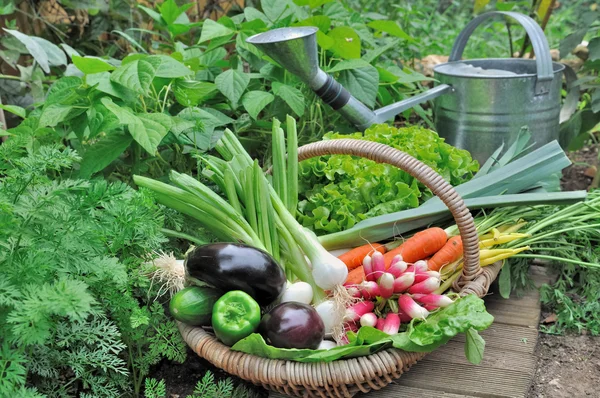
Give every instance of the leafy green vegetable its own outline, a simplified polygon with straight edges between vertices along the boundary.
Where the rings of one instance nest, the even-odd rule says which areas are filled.
[[[466,332],[465,355],[469,361],[474,364],[478,364],[482,361],[485,345],[485,341],[478,333],[475,329],[471,328]]]
[[[143,271],[147,253],[164,248],[166,240],[161,233],[164,216],[147,192],[137,192],[122,182],[71,180],[72,166],[80,159],[72,149],[45,143],[56,139],[51,135],[33,140],[25,133],[35,127],[30,120],[19,127],[18,133],[0,146],[0,239],[0,332],[2,339],[0,346],[0,397],[24,397],[24,385],[37,388],[44,396],[63,391],[62,396],[94,396],[115,397],[139,390],[151,366],[165,357],[182,362],[185,357],[185,346],[174,323],[166,317],[161,302],[151,302],[158,293]]]
[[[423,322],[414,321],[408,326],[406,331],[390,336],[372,327],[361,327],[357,334],[349,332],[349,344],[326,350],[294,349],[283,349],[268,345],[260,334],[255,333],[236,343],[231,349],[267,358],[291,360],[301,362],[329,362],[338,359],[365,356],[392,347],[411,352],[430,352],[442,345],[458,334],[467,332],[473,334],[470,330],[484,330],[492,324],[493,318],[485,309],[483,300],[474,295],[469,295],[455,301],[452,305],[433,313]],[[468,359],[477,359],[470,345]],[[477,340],[477,351],[482,353],[481,341]]]
[[[348,155],[334,155],[309,159],[300,164],[301,201],[299,205],[301,223],[319,234],[336,232],[350,228],[363,219],[416,207],[432,196],[430,191],[409,174],[389,165],[381,164],[362,158],[358,159]],[[352,138],[379,142],[401,150],[415,157],[434,169],[453,185],[458,185],[470,179],[478,169],[478,163],[472,159],[467,151],[455,148],[447,144],[433,131],[417,126],[397,128],[384,124],[373,126],[365,131],[364,136],[360,133],[348,135],[329,133],[323,139]]]

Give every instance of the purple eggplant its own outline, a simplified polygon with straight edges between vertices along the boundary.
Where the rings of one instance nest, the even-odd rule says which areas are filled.
[[[215,243],[196,247],[186,256],[185,265],[188,279],[196,279],[207,283],[222,291],[241,290],[253,297],[261,306],[267,306],[278,298],[285,290],[286,278],[284,272],[279,264],[266,252],[247,245],[230,243]]]
[[[323,339],[325,334],[325,330],[323,322],[321,318],[312,306],[297,302],[286,302],[280,304],[264,315],[259,326],[259,330],[265,339],[267,343],[280,348],[317,349]]]

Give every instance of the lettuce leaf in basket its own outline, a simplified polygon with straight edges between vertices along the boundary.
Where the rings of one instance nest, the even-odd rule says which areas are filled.
[[[409,174],[389,165],[347,155],[330,155],[308,159],[300,163],[299,168],[300,200],[298,208],[298,221],[319,235],[347,230],[359,222],[372,217],[415,208],[431,197],[432,193],[421,183]],[[473,160],[468,152],[451,146],[435,132],[419,126],[413,126],[398,128],[385,124],[377,124],[372,126],[363,133],[348,134],[328,133],[324,136],[324,140],[348,138],[372,141],[385,144],[408,153],[431,167],[453,185],[459,185],[471,179],[478,168],[478,162]]]
[[[416,352],[431,352],[447,342],[453,337],[460,333],[464,333],[471,329],[476,330],[484,330],[492,324],[493,318],[486,310],[483,300],[473,295],[469,295],[459,299],[448,307],[431,314],[424,322],[413,321],[408,327],[406,331],[390,336],[373,327],[363,327],[356,333],[348,333],[349,344],[326,350],[296,349],[283,349],[268,345],[260,334],[253,334],[235,344],[231,349],[266,358],[290,360],[301,362],[329,362],[335,360],[369,355],[384,349],[394,347],[405,351]]]

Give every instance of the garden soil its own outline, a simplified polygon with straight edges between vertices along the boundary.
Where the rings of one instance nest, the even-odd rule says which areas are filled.
[[[557,336],[540,333],[536,353],[538,359],[536,373],[527,398],[562,398],[599,397],[598,388],[600,384],[600,338],[586,335],[573,335]],[[167,388],[167,398],[185,398],[193,393],[194,387],[208,369],[212,371],[216,379],[227,378],[227,374],[215,368],[206,361],[200,358],[189,349],[188,358],[182,365],[165,360],[154,368],[151,377],[165,380]],[[598,147],[591,147],[569,154],[574,164],[564,171],[562,181],[563,190],[586,190],[591,183],[598,164]],[[265,390],[245,384],[258,397],[265,397],[269,396]],[[541,319],[547,319],[551,314],[543,311]],[[244,382],[232,377],[236,385]]]

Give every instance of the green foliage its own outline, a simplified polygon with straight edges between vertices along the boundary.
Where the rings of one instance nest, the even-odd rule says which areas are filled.
[[[527,211],[522,217],[530,223],[519,232],[535,231],[532,236],[524,241],[515,241],[519,245],[529,245],[533,253],[519,255],[508,260],[505,267],[510,266],[510,283],[512,290],[517,291],[534,287],[529,272],[532,256],[547,260],[550,273],[556,277],[554,282],[541,286],[541,300],[547,309],[557,314],[557,320],[554,324],[542,326],[542,330],[548,333],[559,334],[569,331],[580,333],[585,332],[594,335],[600,335],[600,317],[598,312],[600,304],[600,234],[598,223],[600,214],[597,203],[599,199],[600,191],[594,190],[589,193],[586,201],[566,207],[546,206],[537,206]],[[513,215],[507,214],[503,219],[510,219]]]
[[[0,396],[35,396],[34,391],[24,392],[25,385],[34,385],[39,392],[53,396],[90,396],[117,397],[129,392],[138,392],[149,367],[164,357],[181,362],[185,357],[185,347],[173,322],[166,318],[162,305],[149,296],[150,282],[142,272],[147,254],[159,249],[165,241],[159,230],[163,227],[162,214],[148,194],[135,192],[122,182],[109,183],[103,180],[84,181],[69,178],[79,157],[72,149],[45,143],[54,140],[53,135],[37,136],[21,134],[0,145],[0,228],[0,262],[3,266],[0,272],[0,331],[3,341],[0,351],[0,367],[4,369],[0,383]],[[31,128],[26,122],[19,127],[24,131]]]
[[[152,378],[146,378],[145,383],[144,394],[146,398],[166,398],[166,386],[164,380],[157,381],[156,379]]]
[[[600,27],[595,23],[600,16],[600,12],[589,12],[582,17],[578,30],[563,39],[560,46],[561,55],[568,54],[585,38],[589,38],[588,57],[582,68],[583,75],[574,83],[575,88],[581,91],[579,104],[577,110],[569,120],[561,125],[561,144],[571,150],[578,150],[591,140],[596,141],[595,135],[598,131],[598,125],[600,121]],[[600,174],[594,179],[593,186],[598,187],[600,180]]]
[[[256,391],[242,384],[234,385],[233,379],[229,377],[216,381],[214,375],[211,371],[207,371],[200,381],[197,382],[192,395],[187,396],[187,398],[256,398],[260,395]],[[145,383],[145,389],[144,394],[146,398],[166,398],[166,390],[164,380],[157,381],[156,379],[148,378]]]
[[[428,189],[407,173],[388,165],[380,164],[363,158],[357,159],[347,155],[334,155],[309,159],[300,164],[300,186],[299,220],[303,225],[312,229],[318,234],[336,232],[350,228],[359,221],[366,218],[416,207],[432,196]],[[434,169],[453,185],[458,185],[470,179],[478,168],[477,162],[472,160],[468,152],[453,147],[446,143],[433,131],[416,126],[399,129],[383,124],[371,127],[365,131],[364,136],[360,134],[346,135],[329,133],[325,135],[325,139],[349,138],[362,139],[386,144],[410,154]]]

